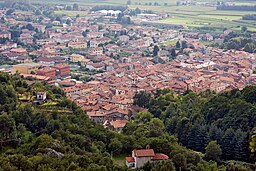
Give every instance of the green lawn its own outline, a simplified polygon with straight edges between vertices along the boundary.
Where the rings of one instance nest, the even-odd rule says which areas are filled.
[[[87,12],[85,11],[72,11],[62,10],[60,11],[55,11],[54,10],[55,14],[60,15],[66,15],[70,17],[76,17],[78,15],[83,16],[81,17],[86,16]]]
[[[125,157],[129,155],[126,154],[120,154],[122,155],[113,156],[113,159],[115,163],[121,166],[124,166],[125,164]]]
[[[57,102],[54,102],[51,101],[47,102],[41,105],[42,106],[56,106],[57,104]]]
[[[175,45],[177,43],[178,39],[173,39],[175,40],[164,41],[166,42],[162,42],[159,44],[168,45]]]
[[[206,41],[202,41],[204,42],[200,42],[206,46],[213,44],[215,42]]]

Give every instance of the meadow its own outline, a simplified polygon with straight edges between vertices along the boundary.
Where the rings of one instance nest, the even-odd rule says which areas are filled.
[[[157,12],[165,12],[169,14],[169,17],[161,21],[164,22],[182,24],[186,27],[204,27],[223,28],[227,28],[237,30],[241,28],[241,26],[245,26],[252,31],[256,31],[256,21],[243,21],[241,16],[248,14],[256,14],[256,12],[242,11],[219,11],[214,7],[210,7],[203,5],[207,2],[203,0],[197,1],[199,5],[195,6],[176,6],[176,0],[141,0],[132,0],[132,5],[129,5],[129,8],[134,9],[138,7],[142,10],[151,10]],[[64,0],[31,0],[31,3],[38,3],[61,4],[67,4],[71,5],[77,2],[82,8],[88,9],[93,6],[98,5],[126,5],[127,0],[68,0],[70,1]],[[61,15],[65,14],[72,17],[78,14],[84,17],[85,13],[78,11],[56,11],[56,13]],[[256,5],[256,2],[250,2],[244,1],[242,2],[234,2],[235,4],[240,5]],[[146,4],[153,3],[158,2],[161,6],[145,5]],[[207,1],[213,1],[209,0]]]

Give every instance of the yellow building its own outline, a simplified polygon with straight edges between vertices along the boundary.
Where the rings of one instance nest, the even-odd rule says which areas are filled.
[[[84,56],[77,54],[73,54],[70,56],[70,60],[75,63],[80,62],[84,60]]]
[[[87,47],[87,43],[83,42],[69,42],[68,45],[68,47],[75,49],[83,49]]]
[[[18,64],[13,66],[13,68],[17,71],[22,74],[31,74],[31,73],[36,71],[37,70],[38,70],[41,65],[36,63],[21,63],[23,64]]]

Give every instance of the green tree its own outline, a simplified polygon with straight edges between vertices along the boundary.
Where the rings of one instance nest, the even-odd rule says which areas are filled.
[[[153,49],[153,56],[157,56],[160,49],[159,48],[156,44]]]
[[[35,29],[32,24],[31,25],[30,23],[26,25],[26,28],[31,31],[34,31]]]
[[[184,49],[188,47],[187,44],[187,42],[186,41],[182,41],[181,44],[182,49]]]
[[[216,143],[218,142],[214,141],[210,141],[206,147],[205,149],[206,153],[205,151],[205,157],[208,161],[209,160],[219,161],[221,154],[222,156],[222,151],[220,145]]]
[[[177,55],[175,49],[173,49],[175,48],[171,49],[171,54],[172,58],[175,58]]]
[[[241,31],[243,33],[247,32],[248,29],[246,28],[248,27],[242,26]]]
[[[235,133],[233,129],[231,128],[230,128],[226,130],[222,139],[221,147],[222,147],[223,158],[226,159],[232,159],[234,155],[234,151],[235,141],[234,136],[235,138]]]
[[[151,97],[151,93],[149,93],[145,91],[141,91],[137,93],[136,93],[133,99],[134,99],[134,105],[138,105],[137,106],[146,108],[149,107]]]
[[[115,154],[119,154],[121,151],[123,146],[121,142],[116,138],[115,138],[111,140],[108,146],[108,147],[111,152],[111,153]]]
[[[16,129],[16,127],[14,119],[5,113],[4,113],[0,115],[0,139],[5,140],[10,139],[15,137]]]
[[[251,153],[255,153],[256,151],[256,130],[252,131],[250,138],[249,149],[250,147]]]
[[[209,161],[209,162],[202,160],[204,161],[202,161],[195,166],[191,166],[190,169],[192,171],[226,171],[226,168],[223,166],[218,167],[217,163],[213,161]]]
[[[132,1],[130,0],[128,0],[126,4],[129,5],[133,4],[132,3]]]
[[[185,155],[180,153],[175,155],[172,157],[172,160],[174,164],[176,169],[185,170],[187,169],[187,160],[185,156],[183,156]]]
[[[78,11],[79,9],[79,7],[77,3],[74,3],[73,6],[73,10]]]
[[[181,45],[179,41],[177,41],[176,44],[176,48],[179,49],[181,48]]]

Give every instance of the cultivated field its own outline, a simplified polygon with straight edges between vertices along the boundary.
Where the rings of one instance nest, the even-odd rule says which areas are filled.
[[[242,11],[220,11],[213,7],[207,7],[203,5],[207,1],[201,0],[197,1],[202,5],[192,6],[176,6],[176,0],[132,0],[132,5],[128,6],[133,9],[138,8],[145,10],[151,10],[159,12],[167,12],[170,17],[161,22],[167,22],[180,24],[184,24],[185,27],[203,27],[201,26],[209,27],[220,28],[218,29],[225,28],[240,29],[241,26],[246,26],[250,30],[256,31],[256,21],[243,21],[242,16],[246,14],[256,14],[256,12]],[[39,3],[62,4],[68,4],[73,5],[71,4],[77,3],[81,6],[88,9],[93,6],[98,5],[126,5],[127,0],[73,0],[69,1],[65,0],[31,0],[32,3]],[[57,14],[66,14],[69,16],[76,16],[78,13],[81,16],[85,15],[81,12],[77,11],[56,11]],[[249,2],[243,1],[245,2],[235,2],[235,4],[240,5],[256,5],[256,2]],[[152,6],[146,5],[144,4],[154,3],[157,2],[162,6]],[[164,4],[167,3],[167,5]]]

